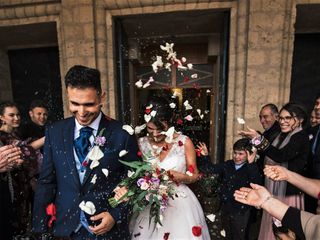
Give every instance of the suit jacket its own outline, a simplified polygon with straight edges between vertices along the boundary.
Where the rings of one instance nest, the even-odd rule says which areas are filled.
[[[206,168],[207,168],[206,173],[210,173],[219,174],[221,181],[218,191],[220,193],[221,201],[224,206],[230,213],[239,214],[244,214],[247,210],[252,209],[252,207],[235,201],[234,196],[233,197],[234,192],[242,187],[249,187],[251,183],[261,184],[262,180],[262,177],[259,172],[257,164],[255,162],[251,163],[245,163],[240,169],[236,170],[235,168],[235,164],[233,160],[229,160],[222,163],[217,164],[213,164],[210,162],[208,162]]]
[[[281,163],[288,162],[288,169],[301,175],[305,175],[306,173],[309,154],[310,148],[308,135],[306,131],[302,130],[292,135],[289,142],[284,147],[280,149],[270,144],[264,151],[265,155],[269,157],[276,162]],[[287,182],[286,195],[287,196],[300,194],[302,191],[291,184]]]
[[[320,125],[317,125],[317,126],[311,128],[309,131],[310,145],[310,153],[308,161],[308,176],[312,178],[315,178],[320,179],[320,137],[320,133],[317,139],[315,151],[314,155],[312,152],[312,148],[316,140],[316,135],[320,127]]]
[[[99,160],[100,164],[96,168],[90,169],[90,161],[87,168],[83,182],[81,185],[75,161],[73,148],[75,121],[74,117],[59,121],[50,126],[46,130],[46,134],[44,150],[44,160],[35,195],[33,217],[33,227],[35,232],[42,233],[47,231],[47,226],[49,218],[46,214],[46,208],[48,204],[54,203],[56,207],[56,221],[53,228],[53,234],[56,236],[69,236],[79,226],[80,212],[79,204],[83,201],[92,201],[96,208],[95,215],[105,211],[109,212],[117,224],[107,233],[100,239],[125,239],[129,238],[128,226],[127,219],[128,211],[127,207],[122,204],[115,208],[111,208],[108,203],[108,198],[113,197],[113,190],[121,180],[126,175],[127,171],[126,167],[118,161],[120,151],[125,149],[129,152],[120,159],[127,161],[133,161],[138,159],[137,154],[138,148],[135,136],[130,136],[126,131],[122,129],[122,124],[118,121],[107,118],[103,115],[99,125],[98,133],[105,128],[104,135],[106,138],[106,142],[102,149],[104,153],[103,158]],[[110,174],[106,177],[102,172],[103,168],[108,169]],[[97,178],[95,183],[90,182],[95,174]],[[90,224],[89,215],[87,218]]]
[[[277,136],[278,136],[281,131],[281,129],[278,121],[275,121],[273,125],[268,129],[264,131],[262,135],[270,142],[272,143]]]

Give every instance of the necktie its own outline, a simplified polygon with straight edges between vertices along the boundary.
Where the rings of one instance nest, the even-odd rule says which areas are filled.
[[[76,153],[81,164],[81,168],[83,171],[83,167],[82,164],[88,153],[89,149],[90,145],[91,147],[90,141],[89,139],[92,134],[93,129],[89,127],[84,127],[80,129],[80,133],[79,137],[74,140],[74,145]]]

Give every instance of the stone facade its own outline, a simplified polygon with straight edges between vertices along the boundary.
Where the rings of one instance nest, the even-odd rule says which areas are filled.
[[[267,102],[272,102],[280,106],[289,100],[291,69],[294,35],[294,26],[297,4],[309,4],[320,3],[320,0],[239,0],[235,1],[221,0],[157,0],[54,0],[0,0],[0,27],[49,22],[56,22],[57,28],[61,75],[64,76],[68,68],[75,64],[81,64],[98,68],[102,74],[102,84],[107,93],[108,102],[104,107],[104,111],[111,116],[116,116],[116,94],[114,52],[112,17],[136,14],[215,9],[230,9],[230,24],[228,86],[226,134],[226,159],[231,156],[230,150],[233,142],[238,138],[237,132],[240,127],[236,120],[237,116],[245,118],[248,125],[255,128],[260,128],[258,121],[258,112],[261,106]],[[0,98],[10,97],[11,88],[8,70],[8,61],[2,51],[0,51],[1,89]],[[65,92],[63,92],[64,109],[67,114],[66,98]]]

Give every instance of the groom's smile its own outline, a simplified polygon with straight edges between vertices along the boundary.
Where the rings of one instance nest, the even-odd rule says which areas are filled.
[[[69,102],[69,109],[77,120],[81,125],[86,126],[92,123],[96,118],[99,114],[102,106],[102,101],[105,97],[105,93],[100,95],[94,88],[83,88],[67,87],[67,91]]]

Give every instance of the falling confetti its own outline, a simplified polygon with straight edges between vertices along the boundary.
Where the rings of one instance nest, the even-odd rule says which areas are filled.
[[[169,104],[170,108],[174,109],[176,106],[176,104],[175,103],[171,103]]]
[[[127,150],[122,150],[119,152],[119,156],[120,158],[126,155],[128,152]]]
[[[102,171],[105,176],[108,177],[109,173],[109,170],[105,168],[103,168]]]
[[[193,119],[194,118],[190,115],[187,115],[184,119],[188,121],[192,121]]]
[[[212,222],[214,222],[216,217],[216,215],[212,214],[206,215],[206,217]]]
[[[190,105],[188,100],[187,100],[183,103],[184,105],[186,110],[190,110],[194,108]]]
[[[85,202],[86,201],[82,201],[79,205],[80,209],[86,213],[90,215],[93,215],[96,211],[96,209],[93,203],[94,202],[89,201]]]
[[[133,130],[132,126],[128,125],[124,125],[123,124],[122,129],[126,131],[131,135],[135,134],[134,133],[134,128]]]
[[[95,173],[91,180],[91,183],[94,184],[95,184],[97,179],[97,175]]]
[[[224,237],[226,237],[226,233],[224,229],[220,231],[220,235]]]
[[[245,120],[243,118],[237,117],[237,119],[238,123],[243,125],[244,123],[245,125]]]

